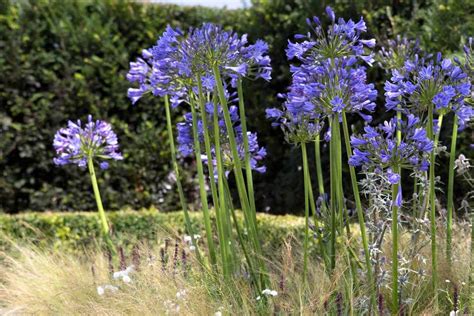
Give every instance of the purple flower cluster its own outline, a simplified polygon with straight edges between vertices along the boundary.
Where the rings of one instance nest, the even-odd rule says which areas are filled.
[[[168,26],[163,34],[158,40],[156,45],[142,51],[142,58],[138,58],[136,62],[130,63],[130,70],[126,78],[131,82],[137,82],[140,87],[128,89],[128,95],[134,104],[146,93],[150,92],[154,95],[159,96],[170,95],[172,106],[177,106],[183,101],[189,101],[190,95],[197,93],[197,81],[199,77],[205,92],[213,92],[215,88],[215,80],[212,69],[214,65],[218,66],[224,80],[230,80],[231,85],[235,87],[238,78],[243,77],[271,79],[271,72],[270,59],[268,55],[268,45],[259,39],[255,44],[248,44],[246,35],[239,37],[236,33],[223,30],[221,26],[210,23],[205,23],[199,28],[191,28],[186,36],[181,30]]]
[[[346,21],[340,18],[337,23],[334,12],[328,7],[326,11],[332,23],[326,35],[317,17],[308,22],[313,31],[314,36],[309,32],[307,36],[297,35],[297,39],[306,39],[300,43],[290,43],[286,52],[288,59],[297,59],[300,65],[291,65],[292,81],[289,92],[282,96],[286,99],[282,110],[272,108],[266,110],[267,118],[274,120],[274,125],[279,125],[283,127],[287,140],[294,142],[310,141],[320,132],[322,123],[326,118],[330,118],[343,112],[359,114],[364,120],[369,121],[373,118],[362,111],[374,112],[375,106],[375,101],[377,94],[373,84],[368,84],[366,69],[358,64],[358,58],[372,64],[374,54],[370,49],[375,46],[375,40],[361,40],[360,35],[367,30],[363,18],[356,24],[352,20]]]
[[[426,113],[429,105],[433,104],[436,112],[443,115],[453,111],[458,115],[461,128],[470,120],[473,114],[472,108],[464,102],[471,94],[471,84],[467,75],[460,67],[448,59],[443,59],[440,53],[435,58],[430,60],[426,60],[417,56],[410,60],[406,60],[402,68],[392,69],[392,75],[390,80],[386,81],[385,86],[386,105],[387,109],[399,109],[405,113],[412,113],[420,116]]]
[[[185,157],[194,155],[194,142],[192,129],[193,125],[191,112],[184,115],[184,122],[178,123],[177,126],[178,134],[177,138],[178,144],[178,151]],[[226,175],[232,170],[234,164],[226,127],[223,115],[222,107],[218,106],[218,122],[220,130],[220,148],[221,155],[225,169]],[[261,173],[265,173],[266,167],[260,163],[266,157],[266,151],[264,147],[260,147],[258,143],[257,134],[249,132],[247,134],[248,139],[251,169]],[[243,142],[243,136],[239,120],[238,109],[236,106],[230,106],[229,109],[231,119],[233,123],[238,149],[240,159],[244,161],[245,153]],[[211,103],[206,104],[206,117],[208,121],[208,126],[213,126],[214,105]],[[204,135],[202,118],[197,123],[199,141],[204,148]],[[211,147],[212,156],[211,158],[214,166],[218,166],[215,154],[215,147],[213,143],[214,137],[213,131],[210,129]],[[203,161],[208,161],[209,157],[202,154]]]
[[[67,128],[61,128],[55,135],[53,145],[58,156],[54,160],[55,165],[63,165],[71,163],[76,164],[80,167],[85,167],[89,158],[98,158],[102,160],[122,160],[123,157],[119,151],[118,140],[109,123],[98,120],[94,122],[89,114],[87,123],[83,126],[80,120],[75,123],[69,120]],[[103,169],[108,168],[108,162],[102,161],[99,166]]]
[[[374,62],[374,54],[371,49],[375,47],[375,39],[367,39],[369,40],[360,39],[361,34],[368,30],[362,16],[359,22],[356,23],[350,19],[346,21],[342,18],[336,19],[334,11],[330,7],[326,7],[326,12],[332,24],[328,29],[326,33],[318,17],[313,17],[313,19],[307,19],[307,23],[311,30],[307,35],[296,34],[294,38],[298,40],[302,39],[305,41],[294,43],[290,41],[286,52],[288,59],[296,58],[304,64],[316,64],[320,61],[351,56],[355,56],[362,59],[370,65]]]
[[[422,57],[425,53],[421,49],[419,44],[419,40],[412,40],[402,37],[399,34],[395,40],[391,39],[387,41],[387,47],[382,46],[378,54],[377,59],[379,63],[385,70],[390,71],[394,69],[402,68],[404,65],[406,60],[411,60],[415,58],[415,56]]]
[[[420,119],[409,113],[406,121],[401,119],[398,123],[402,132],[402,139],[399,145],[397,145],[396,133],[397,127],[397,118],[387,121],[375,128],[370,126],[364,128],[365,133],[359,137],[351,136],[351,144],[354,149],[354,153],[349,160],[349,164],[353,166],[361,166],[367,170],[372,170],[376,172],[382,172],[387,168],[387,177],[389,182],[393,184],[398,183],[400,179],[400,175],[393,172],[396,167],[407,169],[411,168],[419,170],[425,171],[429,168],[428,155],[434,148],[434,144],[427,136],[426,130],[420,126]]]

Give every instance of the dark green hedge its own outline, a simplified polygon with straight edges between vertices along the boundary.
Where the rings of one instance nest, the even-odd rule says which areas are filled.
[[[258,207],[274,213],[299,212],[302,208],[302,182],[298,167],[300,160],[298,151],[285,144],[280,131],[272,129],[264,117],[264,108],[279,105],[276,94],[284,91],[289,82],[288,67],[284,52],[289,36],[306,31],[305,17],[316,15],[322,16],[326,5],[331,4],[343,17],[356,19],[363,14],[370,30],[378,41],[403,33],[420,37],[424,46],[430,50],[457,51],[463,38],[474,32],[472,15],[474,4],[468,0],[431,1],[421,0],[375,1],[266,0],[254,1],[252,8],[234,11],[167,5],[143,5],[139,3],[114,0],[80,1],[45,0],[0,0],[0,210],[11,213],[27,209],[41,211],[46,209],[65,210],[86,210],[94,208],[89,181],[83,171],[74,166],[59,168],[53,165],[52,139],[55,131],[70,119],[85,118],[87,114],[110,121],[118,133],[125,160],[100,173],[100,183],[106,206],[111,209],[148,207],[154,205],[162,210],[177,209],[177,200],[170,171],[170,164],[163,109],[159,99],[141,101],[133,108],[126,97],[127,83],[125,76],[129,61],[135,59],[141,49],[152,45],[167,23],[184,28],[206,21],[218,22],[241,33],[248,33],[251,40],[262,38],[270,44],[274,78],[271,83],[253,82],[245,86],[250,128],[258,132],[262,142],[268,149],[267,174],[255,177]],[[195,200],[196,192],[192,161],[183,161],[186,171],[186,190],[190,200]],[[381,89],[385,74],[375,68],[370,76]],[[459,197],[463,195],[463,187],[456,185]],[[466,136],[460,147],[471,141]],[[385,117],[382,109],[379,119]]]
[[[93,212],[59,213],[60,212],[50,213],[27,213],[16,215],[0,215],[0,235],[0,248],[10,246],[8,239],[18,242],[30,242],[39,246],[43,246],[73,250],[78,250],[88,248],[100,239],[100,225],[97,214]],[[120,245],[129,248],[138,243],[157,243],[159,237],[172,237],[177,234],[183,237],[184,217],[182,212],[161,213],[156,210],[108,212],[108,216],[113,232],[115,242]],[[263,245],[269,248],[281,245],[290,235],[303,241],[304,231],[304,218],[289,215],[281,216],[259,214],[257,218]],[[191,216],[192,225],[196,232],[205,237],[202,213],[193,212]]]

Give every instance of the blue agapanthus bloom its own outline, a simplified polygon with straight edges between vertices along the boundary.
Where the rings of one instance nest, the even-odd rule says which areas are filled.
[[[395,39],[391,39],[387,41],[387,47],[382,46],[377,56],[377,60],[384,70],[389,71],[393,69],[398,69],[403,67],[406,60],[411,60],[418,56],[418,58],[423,57],[425,54],[421,48],[420,49],[419,40],[412,40],[405,37],[398,35]]]
[[[331,22],[331,26],[327,27],[327,32],[322,26],[319,18],[307,19],[307,23],[312,31],[305,35],[299,34],[295,35],[295,39],[304,41],[293,43],[290,40],[286,53],[289,60],[295,58],[305,64],[316,64],[320,61],[350,56],[354,56],[362,59],[369,64],[372,64],[374,60],[374,54],[372,50],[375,46],[375,39],[361,39],[361,35],[368,30],[362,16],[359,22],[356,23],[350,19],[346,21],[342,18],[337,19],[333,10],[327,6],[326,12]]]
[[[386,107],[390,110],[392,109],[399,110],[405,113],[412,113],[422,117],[427,111],[429,105],[433,104],[436,112],[444,115],[452,111],[458,116],[461,128],[469,121],[472,115],[472,108],[464,102],[471,94],[471,84],[467,75],[462,68],[454,63],[449,59],[443,59],[440,53],[435,58],[428,60],[416,57],[411,60],[406,60],[403,67],[392,70],[392,76],[390,80],[386,81],[385,86]]]
[[[194,156],[194,142],[192,129],[193,125],[191,112],[184,115],[184,122],[177,123],[177,132],[178,150],[183,157]],[[218,105],[218,122],[220,130],[220,150],[226,175],[233,169],[234,163],[223,113],[222,108]],[[262,173],[266,172],[266,167],[261,164],[266,155],[266,151],[264,147],[259,146],[256,133],[247,132],[249,148],[250,165],[252,170]],[[243,162],[245,158],[245,153],[243,140],[243,136],[240,124],[240,120],[237,107],[232,105],[228,108],[236,137],[237,147],[241,161]],[[214,165],[217,166],[217,162],[215,154],[214,137],[213,129],[210,129],[211,151],[213,157],[209,157],[205,154],[202,155],[203,161],[207,162],[211,158]],[[213,126],[213,121],[214,105],[209,102],[206,107],[208,126]],[[201,144],[204,149],[204,135],[202,119],[199,119],[197,123],[198,135]],[[217,170],[215,169],[216,174],[213,176],[217,176]]]
[[[61,128],[55,135],[53,145],[57,155],[54,159],[55,165],[63,165],[71,163],[76,164],[80,167],[85,167],[89,158],[101,160],[100,165],[101,169],[105,169],[109,166],[107,160],[120,160],[124,159],[119,150],[118,140],[109,123],[98,120],[94,122],[89,114],[87,123],[84,126],[79,119],[76,123],[69,120],[67,128]]]
[[[353,154],[349,160],[349,164],[356,167],[361,166],[363,169],[378,172],[386,172],[387,179],[392,184],[398,183],[401,176],[393,171],[397,167],[426,171],[429,166],[428,158],[430,153],[434,148],[434,144],[427,136],[426,130],[420,126],[420,119],[409,113],[406,120],[400,120],[399,122],[402,133],[402,139],[398,147],[396,134],[397,126],[397,118],[387,121],[375,128],[370,126],[364,128],[365,133],[360,136],[351,136],[351,144],[353,148]]]
[[[158,40],[156,45],[142,52],[142,57],[130,64],[131,68],[127,76],[128,81],[139,83],[139,88],[129,88],[128,95],[134,104],[145,93],[150,92],[158,96],[170,95],[172,105],[176,106],[183,101],[188,101],[191,94],[197,94],[197,78],[199,78],[205,92],[213,92],[215,88],[215,80],[213,75],[212,66],[217,65],[224,80],[230,80],[230,84],[235,87],[238,78],[243,77],[271,79],[271,70],[270,59],[268,55],[268,46],[264,41],[258,40],[253,44],[249,44],[246,35],[239,37],[236,33],[223,30],[221,26],[210,23],[205,23],[199,28],[190,28],[187,34],[178,29],[168,26],[163,34]]]
[[[367,29],[362,18],[357,24],[350,20],[346,22],[341,18],[336,22],[335,13],[328,7],[326,11],[332,23],[327,32],[325,32],[318,18],[314,17],[312,21],[307,20],[313,32],[306,35],[296,35],[295,39],[305,39],[300,43],[294,43],[290,42],[286,51],[289,60],[297,59],[297,64],[290,67],[292,75],[292,82],[287,93],[281,96],[286,99],[282,109],[267,109],[266,113],[268,118],[274,121],[273,125],[278,125],[283,128],[287,141],[298,143],[313,140],[319,133],[326,118],[331,118],[342,113],[356,113],[369,122],[372,118],[367,112],[374,112],[377,93],[373,84],[367,83],[367,77],[366,68],[358,64],[360,59],[372,64],[374,55],[372,49],[375,45],[375,40],[364,40],[359,37]]]

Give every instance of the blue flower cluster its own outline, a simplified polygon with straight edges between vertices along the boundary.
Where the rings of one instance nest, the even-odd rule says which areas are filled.
[[[192,129],[193,125],[191,112],[184,115],[184,122],[177,123],[177,128],[178,134],[177,138],[178,144],[178,151],[185,157],[194,155],[194,142]],[[222,107],[218,106],[218,121],[220,132],[220,150],[225,170],[227,176],[234,166],[233,157],[231,151],[228,135],[223,115]],[[259,146],[256,133],[247,132],[248,139],[251,169],[261,173],[265,173],[266,167],[260,163],[266,157],[266,152],[265,148]],[[243,137],[237,106],[230,106],[229,111],[237,141],[239,156],[243,163],[245,156],[245,152],[243,142]],[[209,158],[212,159],[213,165],[217,167],[217,162],[215,154],[214,137],[213,131],[210,129],[211,147],[212,158],[202,154],[203,161],[207,162]],[[206,117],[208,121],[208,126],[213,126],[214,105],[211,103],[206,104]],[[204,148],[204,135],[202,119],[199,119],[197,125],[199,140]]]
[[[439,52],[434,58],[429,60],[416,56],[410,60],[406,60],[402,68],[392,69],[392,75],[390,80],[386,81],[385,86],[386,108],[390,110],[400,110],[406,114],[411,113],[421,116],[427,111],[429,105],[433,104],[436,112],[444,115],[453,110],[458,117],[461,129],[470,120],[473,115],[473,111],[471,107],[465,103],[465,99],[471,96],[471,84],[467,75],[460,66],[455,64],[449,59],[443,59]]]
[[[300,43],[288,43],[287,56],[290,60],[295,58],[299,61],[300,65],[291,65],[292,81],[289,92],[282,96],[286,99],[282,110],[276,109],[266,109],[267,118],[275,121],[274,125],[281,125],[284,129],[287,139],[294,141],[308,141],[321,130],[321,122],[336,115],[340,115],[343,111],[347,113],[357,113],[367,121],[372,120],[371,116],[361,111],[374,111],[377,92],[372,84],[367,84],[367,77],[366,68],[358,64],[358,58],[372,64],[374,54],[369,50],[375,46],[375,40],[361,40],[360,35],[367,30],[362,18],[357,24],[350,20],[346,22],[341,17],[336,24],[334,12],[328,6],[327,13],[333,24],[325,34],[317,16],[308,22],[315,36],[310,33],[306,36],[296,35],[297,39],[305,38],[306,40]]]
[[[98,120],[94,122],[89,114],[87,123],[83,126],[80,120],[75,123],[71,121],[68,122],[68,126],[57,131],[55,135],[53,145],[58,156],[54,160],[55,165],[63,165],[71,163],[76,164],[80,167],[86,167],[88,158],[98,158],[104,160],[122,160],[123,157],[119,151],[118,140],[109,123]],[[103,161],[99,164],[102,169],[108,168],[108,162]]]
[[[422,57],[426,54],[424,52],[420,47],[419,40],[411,40],[405,37],[398,35],[396,39],[391,39],[387,41],[387,47],[382,46],[377,57],[379,63],[385,70],[390,71],[394,69],[402,68],[404,65],[406,60],[411,60],[415,58],[415,56]]]
[[[129,88],[128,95],[133,103],[137,102],[144,94],[150,92],[157,96],[170,95],[171,103],[175,107],[184,101],[189,101],[190,95],[197,94],[197,81],[199,77],[205,92],[214,92],[216,82],[213,75],[212,66],[218,66],[224,80],[230,80],[230,84],[235,87],[238,77],[262,78],[266,80],[271,80],[271,69],[267,43],[258,39],[255,44],[248,44],[246,35],[239,37],[236,33],[223,30],[221,26],[210,23],[205,23],[199,28],[191,28],[186,36],[181,30],[168,26],[154,47],[143,50],[142,57],[135,62],[130,63],[130,70],[127,76],[128,81],[139,83],[139,88]]]
[[[375,128],[370,126],[364,128],[365,133],[359,137],[351,136],[351,144],[354,149],[354,153],[349,160],[349,164],[353,166],[362,166],[365,170],[369,170],[381,173],[386,169],[388,181],[393,184],[399,183],[400,175],[391,171],[396,168],[401,167],[405,169],[413,168],[419,170],[425,171],[429,168],[428,155],[434,148],[434,144],[427,136],[426,130],[420,126],[420,119],[409,113],[406,120],[401,120],[398,122],[400,130],[402,131],[402,138],[400,143],[397,147],[396,131],[397,129],[397,118],[387,121]]]

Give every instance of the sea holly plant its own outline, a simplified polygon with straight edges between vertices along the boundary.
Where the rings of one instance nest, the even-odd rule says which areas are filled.
[[[401,175],[399,170],[404,169],[417,169],[425,172],[429,166],[428,158],[434,147],[433,141],[428,138],[426,130],[420,125],[420,119],[409,113],[406,120],[399,121],[395,116],[392,120],[387,121],[375,128],[370,126],[364,128],[365,133],[360,136],[351,136],[351,144],[354,149],[354,153],[349,160],[349,164],[355,167],[362,167],[363,172],[381,174],[392,187],[392,297],[393,313],[398,314],[399,307],[398,244],[398,231],[399,219],[398,212],[402,205],[403,199],[401,183]],[[401,130],[401,134],[396,132]]]
[[[60,166],[68,164],[75,164],[82,168],[88,168],[91,179],[94,194],[97,205],[103,236],[108,245],[110,251],[115,253],[115,249],[110,238],[108,221],[103,207],[95,170],[94,163],[98,162],[101,169],[108,169],[110,160],[122,160],[123,156],[119,151],[118,139],[110,124],[104,121],[96,120],[95,122],[90,114],[85,125],[79,119],[77,122],[69,121],[67,127],[59,129],[55,135],[53,145],[57,155],[53,160],[55,164]]]
[[[128,95],[134,103],[144,95],[149,93],[170,99],[172,108],[181,105],[190,109],[190,114],[186,115],[187,141],[192,140],[192,146],[183,152],[188,155],[192,152],[195,156],[200,186],[200,195],[203,212],[211,264],[217,264],[216,249],[210,219],[206,180],[209,181],[213,205],[216,212],[217,232],[222,268],[226,278],[230,277],[237,266],[233,263],[236,259],[231,248],[233,243],[230,217],[233,213],[231,197],[227,189],[226,176],[231,170],[235,176],[241,206],[252,251],[258,256],[248,256],[247,262],[255,281],[257,273],[261,279],[265,275],[263,261],[260,260],[261,252],[256,220],[256,213],[253,189],[252,172],[256,163],[253,146],[256,142],[256,135],[247,131],[242,82],[243,78],[262,78],[270,81],[270,59],[267,54],[268,46],[265,42],[259,40],[253,44],[248,43],[246,35],[240,36],[211,23],[204,23],[201,27],[189,29],[188,33],[168,27],[155,46],[142,52],[142,57],[132,64],[128,77],[130,81],[138,83],[138,87],[129,89]],[[234,92],[237,92],[238,112],[240,119],[239,129],[235,131],[230,104],[235,99]],[[184,149],[183,140],[184,126],[181,126],[180,149]],[[264,151],[257,146],[260,158]],[[208,178],[204,173],[207,164]],[[225,126],[225,135],[221,132]],[[247,174],[244,178],[243,168]]]
[[[300,143],[304,153],[307,137],[315,143],[316,160],[319,194],[324,195],[324,188],[320,155],[320,132],[322,124],[327,122],[330,146],[330,206],[331,214],[330,237],[330,272],[335,268],[336,250],[336,234],[342,230],[342,222],[349,222],[343,218],[346,208],[342,183],[342,155],[340,126],[342,122],[347,153],[350,157],[349,133],[346,113],[357,114],[367,121],[371,120],[369,113],[374,110],[377,93],[373,84],[367,83],[366,68],[360,64],[365,63],[371,65],[374,61],[372,49],[375,45],[375,39],[361,39],[362,34],[368,30],[363,19],[356,23],[351,20],[337,19],[332,9],[327,7],[326,12],[332,24],[327,29],[323,28],[319,18],[307,19],[311,31],[307,35],[295,34],[296,43],[290,41],[286,51],[288,59],[296,62],[291,65],[292,81],[289,92],[284,95],[286,99],[283,110],[267,109],[267,117],[274,120],[284,128],[287,140]],[[365,266],[369,280],[369,284],[374,285],[363,212],[360,200],[355,170],[351,167],[351,177],[365,257]],[[375,304],[375,296],[371,302]]]

